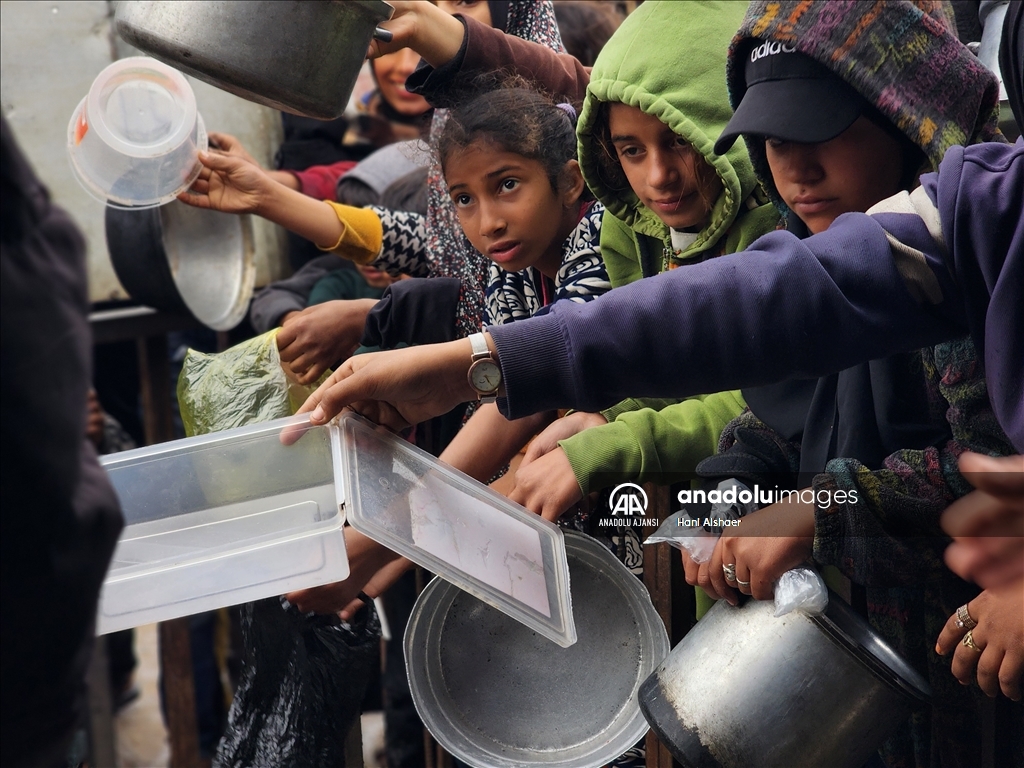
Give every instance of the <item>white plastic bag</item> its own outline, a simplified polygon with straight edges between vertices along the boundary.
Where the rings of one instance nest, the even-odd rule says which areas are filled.
[[[779,617],[796,610],[811,616],[821,615],[828,606],[828,589],[820,576],[812,567],[800,566],[783,574],[776,584],[774,592],[775,616]]]

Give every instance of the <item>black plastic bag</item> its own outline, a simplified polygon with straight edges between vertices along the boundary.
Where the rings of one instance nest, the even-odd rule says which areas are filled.
[[[312,766],[344,766],[345,740],[356,718],[373,669],[380,661],[380,623],[372,605],[368,604],[349,625],[332,615],[303,615],[281,598],[271,598],[241,606],[245,655],[240,681],[229,714],[228,726],[212,764],[218,768],[308,768]]]

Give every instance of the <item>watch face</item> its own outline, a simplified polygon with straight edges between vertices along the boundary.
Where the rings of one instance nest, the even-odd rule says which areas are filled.
[[[485,394],[493,393],[497,391],[501,382],[501,373],[500,368],[493,360],[479,360],[473,364],[469,372],[471,385],[477,392]]]

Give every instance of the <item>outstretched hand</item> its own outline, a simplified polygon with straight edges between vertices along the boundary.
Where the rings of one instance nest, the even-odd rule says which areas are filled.
[[[1018,579],[984,591],[966,605],[968,616],[977,624],[971,631],[971,640],[966,646],[963,641],[968,629],[958,624],[958,614],[950,615],[937,640],[935,651],[944,656],[952,654],[951,672],[964,686],[976,678],[979,686],[988,696],[995,697],[1000,693],[1016,701],[1021,701],[1024,678],[1024,580]]]
[[[515,486],[509,494],[510,499],[551,522],[556,522],[569,508],[583,500],[583,494],[572,467],[564,451],[556,444],[554,450],[529,463],[524,460],[515,473]]]
[[[372,299],[362,300],[337,300],[311,306],[299,312],[291,313],[286,317],[276,338],[283,368],[300,384],[309,385],[316,381],[328,368],[350,356],[358,346],[367,315],[376,302]]]
[[[462,23],[427,0],[398,0],[389,3],[395,9],[391,19],[381,23],[380,27],[390,32],[393,38],[387,41],[375,39],[370,43],[367,58],[377,58],[408,47],[420,54],[431,66],[439,67],[451,60],[459,52],[465,32]]]
[[[210,209],[228,213],[258,213],[274,182],[258,165],[245,159],[239,154],[229,154],[219,151],[199,152],[199,160],[204,166],[199,176],[189,189],[178,196],[180,201],[199,208]]]
[[[341,366],[311,395],[297,413],[311,413],[310,422],[316,425],[323,424],[338,415],[343,408],[349,407],[377,423],[398,430],[448,412],[458,404],[476,398],[466,379],[472,352],[468,338],[457,341],[367,354],[350,358]]]
[[[607,420],[602,414],[577,411],[555,420],[549,425],[531,441],[525,454],[521,468],[528,466],[530,463],[559,448],[558,442],[569,438],[591,427],[607,424]]]

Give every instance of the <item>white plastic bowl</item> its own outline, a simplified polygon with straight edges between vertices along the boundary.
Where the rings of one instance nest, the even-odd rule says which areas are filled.
[[[77,179],[92,196],[115,207],[135,209],[155,207],[169,202],[193,183],[201,169],[197,154],[208,147],[206,131],[190,85],[180,72],[152,58],[132,57],[114,62],[98,75],[86,96],[75,110],[68,128],[68,151],[72,169]]]

